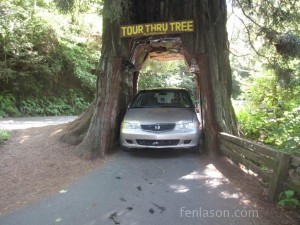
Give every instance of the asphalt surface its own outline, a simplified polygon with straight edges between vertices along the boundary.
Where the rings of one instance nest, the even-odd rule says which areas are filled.
[[[208,159],[192,153],[181,153],[177,151],[160,151],[154,152],[149,150],[140,152],[128,153],[121,152],[108,158],[104,165],[86,175],[65,189],[54,195],[26,207],[5,215],[0,215],[0,225],[113,225],[117,224],[126,225],[199,225],[237,224],[241,225],[252,224],[260,224],[259,212],[255,211],[251,206],[243,203],[244,198],[222,174],[214,163]]]
[[[10,130],[21,129],[25,129],[33,127],[41,127],[50,125],[54,125],[66,123],[72,121],[76,118],[78,118],[75,116],[54,116],[50,117],[36,117],[16,118],[10,118],[0,119],[0,129]]]

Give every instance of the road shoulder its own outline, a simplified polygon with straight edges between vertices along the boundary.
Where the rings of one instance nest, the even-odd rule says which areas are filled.
[[[50,126],[17,130],[13,131],[13,135],[4,145],[0,146],[0,175],[1,179],[0,186],[0,214],[8,213],[16,209],[38,200],[45,196],[58,192],[63,189],[83,175],[101,165],[104,161],[100,159],[92,161],[87,161],[76,156],[74,152],[76,146],[72,146],[59,141],[60,134],[63,130],[65,125]]]

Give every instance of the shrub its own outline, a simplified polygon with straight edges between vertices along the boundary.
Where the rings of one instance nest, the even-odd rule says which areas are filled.
[[[10,138],[12,132],[7,130],[0,130],[0,146],[2,144]]]

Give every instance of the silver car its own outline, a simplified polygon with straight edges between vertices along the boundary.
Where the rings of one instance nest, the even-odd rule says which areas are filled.
[[[174,148],[178,149],[187,148],[194,148],[198,146],[199,138],[199,123],[194,105],[187,91],[183,89],[164,88],[160,89],[144,90],[139,92],[132,103],[129,107],[121,125],[120,144],[124,150],[128,150],[138,148],[152,148],[156,149],[167,148]]]

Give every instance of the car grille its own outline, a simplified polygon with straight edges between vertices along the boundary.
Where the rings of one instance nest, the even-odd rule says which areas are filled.
[[[141,127],[142,129],[148,131],[166,131],[173,130],[175,128],[175,124],[171,123],[173,124],[157,124],[141,125]]]
[[[178,145],[180,140],[145,140],[139,139],[135,141],[140,145],[147,146],[171,146]]]

